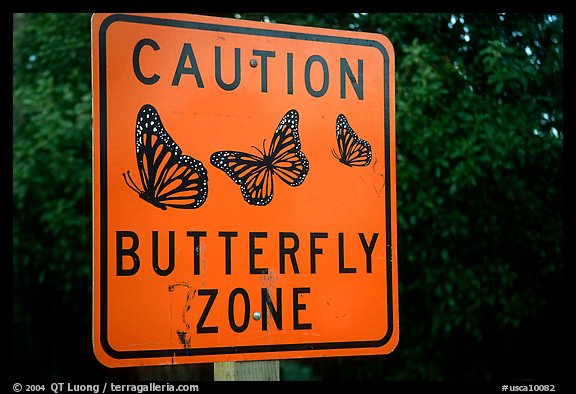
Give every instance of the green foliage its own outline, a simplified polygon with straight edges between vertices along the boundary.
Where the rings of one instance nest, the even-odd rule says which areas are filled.
[[[90,20],[88,15],[66,14],[27,14],[15,16],[22,19],[22,26],[15,34],[13,95],[14,99],[13,162],[13,265],[16,276],[23,270],[33,273],[39,283],[48,281],[67,294],[89,291],[88,281],[91,274],[91,139]]]
[[[407,352],[431,354],[444,368],[422,369],[424,363],[414,363],[414,374],[422,379],[455,378],[488,379],[498,369],[485,364],[471,370],[467,364],[451,364],[448,360],[477,352],[485,357],[517,351],[517,347],[529,346],[529,338],[518,335],[512,343],[498,343],[502,334],[517,330],[520,334],[557,304],[556,291],[561,286],[562,256],[562,122],[548,120],[562,118],[562,20],[549,20],[546,15],[531,16],[464,15],[460,17],[426,15],[417,17],[418,25],[436,27],[428,36],[420,35],[397,42],[397,130],[398,152],[397,180],[401,310]],[[537,57],[526,55],[525,46],[536,47],[544,35],[550,35],[550,46]],[[500,376],[516,376],[514,369],[503,367]],[[421,325],[420,332],[413,338],[410,323]],[[458,39],[464,26],[469,33],[469,41]],[[542,372],[533,366],[528,369],[533,376]],[[406,32],[414,30],[407,24],[399,30]],[[456,350],[453,344],[456,337],[461,339]]]
[[[225,14],[219,15],[246,19],[382,33],[394,44],[396,77],[397,191],[400,312],[400,342],[396,350],[388,356],[315,359],[281,363],[285,379],[394,380],[536,379],[553,376],[560,363],[552,352],[562,345],[563,244],[563,19],[562,15],[532,14],[336,14]],[[81,308],[72,300],[89,295],[91,264],[91,151],[90,14],[27,14],[15,16],[21,27],[14,35],[13,228],[13,263],[16,288],[49,283],[75,309]],[[17,302],[14,314],[22,328],[37,324]],[[78,314],[89,322],[89,313]]]

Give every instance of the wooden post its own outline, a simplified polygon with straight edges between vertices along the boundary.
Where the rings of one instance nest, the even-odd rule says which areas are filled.
[[[279,360],[266,360],[264,361],[252,361],[230,362],[214,362],[214,381],[280,381],[279,364]]]

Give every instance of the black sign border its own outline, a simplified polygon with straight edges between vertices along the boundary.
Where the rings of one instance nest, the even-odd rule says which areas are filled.
[[[98,32],[99,46],[99,64],[100,156],[100,304],[102,312],[100,318],[100,342],[103,349],[110,357],[117,359],[139,359],[256,353],[264,353],[371,348],[377,348],[386,345],[392,338],[395,326],[394,321],[394,305],[396,301],[391,278],[393,277],[392,262],[393,247],[392,243],[391,202],[390,144],[390,57],[385,47],[378,41],[355,38],[259,28],[217,24],[201,22],[158,18],[139,15],[115,14],[107,17],[102,23]],[[386,242],[386,265],[387,279],[388,319],[388,330],[381,339],[370,341],[353,341],[240,346],[196,348],[180,348],[156,350],[141,350],[119,351],[113,348],[108,341],[107,288],[108,225],[107,218],[107,136],[106,53],[106,34],[110,26],[116,22],[123,22],[209,31],[217,31],[248,35],[254,35],[317,42],[373,47],[381,52],[384,60],[384,122],[385,156]]]

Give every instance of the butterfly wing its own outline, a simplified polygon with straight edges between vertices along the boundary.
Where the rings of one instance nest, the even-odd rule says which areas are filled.
[[[165,129],[158,113],[152,105],[146,104],[140,110],[137,118],[136,129],[136,154],[139,173],[142,184],[141,198],[157,207],[164,209],[168,207],[193,209],[202,205],[207,197],[207,171],[201,162],[187,155],[182,155],[180,148]]]
[[[262,157],[243,152],[233,151],[219,151],[212,154],[210,159],[211,164],[225,172],[240,187],[244,200],[250,204],[260,206],[266,205],[272,200],[273,194],[273,182],[272,173],[265,163]]]
[[[166,174],[158,189],[157,200],[159,203],[169,207],[187,209],[194,209],[199,207],[206,201],[208,189],[207,184],[208,180],[207,176],[207,172],[203,164],[199,161],[187,155],[182,155],[176,164],[167,169]]]
[[[283,117],[279,123],[273,136],[268,154],[272,161],[273,172],[286,183],[291,186],[298,186],[303,182],[309,171],[309,163],[301,148],[298,130],[299,116],[297,110],[289,110]]]
[[[348,166],[367,166],[371,161],[372,155],[371,146],[367,141],[360,138],[358,136],[350,126],[346,117],[342,114],[337,116],[336,127],[336,136],[339,153],[340,154],[335,156],[339,161]]]

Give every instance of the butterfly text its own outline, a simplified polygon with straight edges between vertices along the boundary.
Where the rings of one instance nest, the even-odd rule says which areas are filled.
[[[272,271],[281,274],[295,274],[306,273],[315,274],[322,269],[332,269],[325,267],[329,262],[322,258],[326,248],[333,248],[338,258],[331,262],[334,270],[337,266],[338,274],[352,274],[363,271],[371,275],[373,268],[372,256],[378,239],[379,232],[368,236],[361,232],[356,234],[356,246],[360,245],[364,253],[364,261],[353,264],[346,260],[345,247],[347,242],[345,232],[330,236],[328,232],[311,232],[304,238],[293,232],[280,232],[269,238],[268,232],[252,232],[242,235],[235,231],[221,231],[216,234],[211,234],[210,237],[217,237],[222,248],[221,260],[217,262],[209,262],[209,264],[218,264],[228,276],[240,269],[238,261],[249,263],[244,268],[252,275],[267,274]],[[176,264],[176,250],[183,250],[181,242],[187,243],[193,247],[193,255],[185,258],[187,263],[193,263],[193,275],[201,275],[201,262],[202,244],[209,236],[206,231],[187,231],[185,237],[178,237],[179,247],[176,249],[176,231],[167,231],[167,247],[162,247],[164,256],[168,255],[168,262],[160,262],[159,231],[152,231],[150,238],[145,240],[149,242],[146,254],[151,256],[150,264],[157,275],[162,276],[170,275],[174,271]],[[143,238],[133,231],[116,231],[116,276],[133,276],[140,270],[141,258],[139,254],[140,243]],[[272,252],[266,253],[265,246],[278,249],[271,258]],[[265,257],[268,262],[275,261],[275,265],[262,263]]]
[[[243,75],[246,71],[246,67],[260,69],[260,82],[259,91],[266,94],[274,81],[274,89],[285,89],[286,94],[291,95],[295,92],[295,82],[303,83],[306,91],[311,97],[322,97],[327,94],[331,82],[339,84],[339,95],[341,99],[347,99],[349,94],[346,87],[351,86],[358,101],[364,99],[364,59],[356,59],[356,74],[347,58],[340,57],[337,64],[332,64],[331,68],[338,68],[337,78],[331,74],[329,63],[323,55],[315,54],[302,59],[290,52],[279,54],[271,50],[252,49],[250,56],[242,52],[242,48],[234,48],[233,52],[226,50],[225,55],[222,46],[214,46],[214,58],[208,60],[197,57],[191,43],[185,42],[182,46],[178,59],[174,59],[174,71],[171,82],[171,86],[178,87],[184,76],[193,77],[198,88],[206,88],[202,69],[206,75],[206,67],[213,67],[215,81],[220,90],[231,91],[240,87]],[[134,75],[143,85],[153,85],[159,82],[162,76],[152,71],[150,64],[142,65],[151,59],[150,48],[155,52],[162,50],[160,46],[154,39],[145,38],[138,41],[134,47],[132,59]],[[233,65],[228,61],[223,62],[233,56],[234,60]],[[277,77],[282,77],[280,86]],[[223,63],[231,65],[224,68]],[[301,70],[298,76],[295,70]],[[233,71],[234,78],[229,78]],[[152,59],[149,63],[153,63],[156,59]]]

